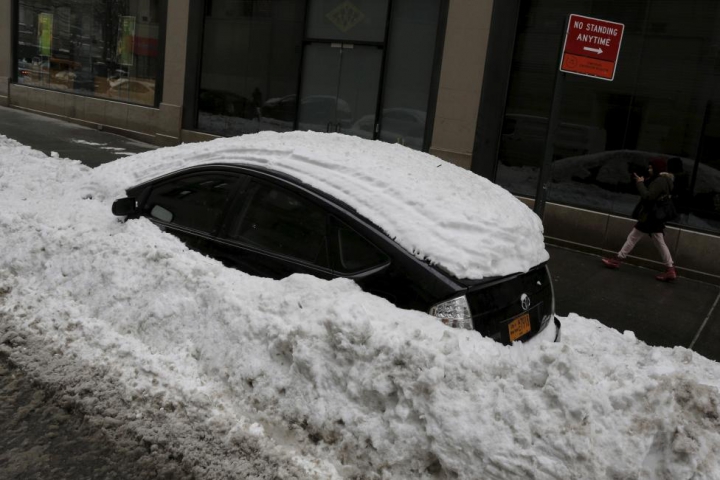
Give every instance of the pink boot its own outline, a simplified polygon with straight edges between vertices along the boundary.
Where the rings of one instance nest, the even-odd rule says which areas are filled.
[[[622,263],[620,259],[618,258],[602,258],[602,263],[607,267],[613,269],[618,269]]]
[[[669,282],[673,281],[677,278],[677,274],[675,268],[673,267],[669,267],[664,273],[660,274],[655,277],[657,280],[665,282]]]

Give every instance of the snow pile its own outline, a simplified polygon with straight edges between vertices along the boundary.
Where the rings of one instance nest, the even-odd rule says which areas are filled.
[[[74,162],[48,157],[0,138],[0,348],[45,380],[73,385],[73,401],[134,429],[136,433],[182,454],[200,477],[249,476],[240,456],[263,457],[271,478],[539,478],[623,478],[720,479],[720,365],[688,350],[649,347],[629,333],[622,334],[574,314],[563,321],[563,344],[539,340],[507,348],[470,332],[449,329],[424,313],[400,310],[344,280],[325,281],[298,274],[280,282],[248,276],[191,251],[144,219],[121,224],[109,211],[119,170],[91,171]]]
[[[112,195],[138,183],[183,167],[207,163],[239,163],[263,166],[288,174],[341,200],[378,226],[407,250],[418,257],[440,265],[459,278],[478,279],[526,271],[549,258],[544,246],[542,222],[530,209],[505,190],[477,175],[430,155],[401,146],[344,135],[308,132],[264,133],[186,145],[149,152],[99,167],[96,174],[99,183],[105,183],[107,178],[115,179],[107,195]]]

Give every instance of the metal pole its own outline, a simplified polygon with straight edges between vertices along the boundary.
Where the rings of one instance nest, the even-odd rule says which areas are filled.
[[[560,109],[562,101],[564,87],[565,73],[558,70],[556,76],[552,104],[549,117],[543,158],[543,162],[540,169],[534,207],[534,211],[542,220],[547,199],[552,169],[552,161],[554,150],[554,142],[560,117]]]
[[[565,73],[560,70],[560,64],[562,61],[563,50],[567,34],[569,17],[566,17],[563,26],[563,33],[558,51],[558,59],[552,104],[550,110],[543,157],[543,161],[540,168],[534,207],[534,211],[542,220],[547,199],[552,169],[552,160],[554,149],[554,142],[559,121],[565,78]]]

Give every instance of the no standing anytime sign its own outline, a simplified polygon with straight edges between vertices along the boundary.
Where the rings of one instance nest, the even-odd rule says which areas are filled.
[[[570,16],[564,44],[560,71],[613,81],[623,34],[624,24],[573,14]]]

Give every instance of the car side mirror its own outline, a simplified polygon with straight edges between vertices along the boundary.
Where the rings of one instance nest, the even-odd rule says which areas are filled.
[[[136,199],[132,197],[128,197],[116,200],[112,203],[112,213],[117,216],[127,216],[132,214],[136,212]]]

